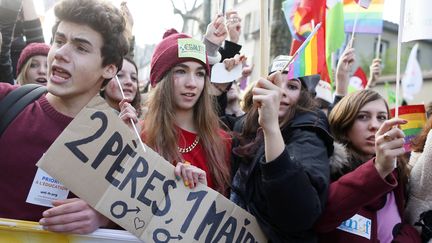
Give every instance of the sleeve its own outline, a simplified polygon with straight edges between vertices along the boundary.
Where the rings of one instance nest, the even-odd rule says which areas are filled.
[[[26,42],[27,44],[35,42],[43,43],[44,41],[43,31],[42,28],[40,19],[33,19],[35,20],[24,21],[23,24],[23,30],[26,37]]]
[[[208,56],[208,60],[210,65],[213,65],[220,62],[221,60],[221,55],[218,51],[219,46],[211,42],[206,38],[204,38],[203,42],[206,48],[206,52]]]
[[[423,241],[422,240],[419,233],[418,232],[415,228],[408,224],[398,224],[394,227],[393,231],[393,235],[394,237],[392,243],[408,243],[406,242],[415,243],[420,243]]]
[[[335,95],[333,102],[334,103],[331,103],[328,109],[328,114],[330,114],[330,113],[335,106],[336,106],[338,102],[344,98],[344,96],[339,95]]]
[[[0,24],[2,24],[1,28],[2,40],[1,48],[0,53],[0,82],[4,82],[6,83],[13,84],[14,82],[12,63],[11,54],[11,49],[12,37],[15,23],[16,15],[13,18],[1,20]],[[5,15],[1,17],[6,17]]]
[[[284,151],[274,160],[267,163],[260,163],[262,174],[260,183],[261,187],[260,189],[267,202],[267,215],[273,226],[278,227],[280,231],[288,234],[305,230],[311,229],[318,216],[321,214],[327,192],[329,181],[329,161],[326,147],[323,140],[313,131],[297,129],[293,131],[290,141],[286,146]]]
[[[366,205],[378,199],[384,194],[396,188],[398,183],[393,173],[387,176],[384,180],[379,174],[374,165],[374,159],[371,159],[353,171],[346,174],[330,184],[327,202],[325,209],[315,225],[316,232],[329,232],[335,229],[344,221],[348,219]]]
[[[13,85],[6,83],[4,83],[0,82],[0,103],[2,99],[10,92],[15,89],[19,87],[18,85]]]
[[[222,58],[221,61],[228,58],[232,58],[237,54],[239,54],[242,47],[242,46],[230,41],[226,40],[225,39],[224,46],[219,48],[219,53],[220,53]]]

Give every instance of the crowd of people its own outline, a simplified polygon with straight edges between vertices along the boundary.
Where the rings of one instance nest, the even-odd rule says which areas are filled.
[[[71,192],[67,199],[52,201],[52,208],[25,203],[37,169],[35,164],[60,134],[92,98],[100,94],[126,124],[134,123],[139,130],[142,141],[173,165],[175,175],[191,188],[201,183],[217,191],[256,217],[262,230],[271,242],[428,242],[432,236],[432,192],[429,187],[432,167],[431,116],[421,134],[412,143],[412,153],[404,150],[404,134],[399,127],[408,121],[391,117],[387,101],[372,89],[380,74],[381,59],[374,59],[370,67],[370,77],[364,90],[348,93],[349,76],[355,60],[355,49],[348,44],[340,58],[335,73],[335,97],[332,103],[316,98],[316,87],[320,79],[319,75],[291,78],[273,64],[268,75],[252,82],[241,97],[238,81],[251,75],[251,67],[245,65],[246,57],[240,54],[241,19],[236,11],[228,11],[225,16],[217,15],[209,24],[202,40],[197,40],[174,29],[167,30],[155,49],[151,59],[149,92],[143,95],[138,82],[138,68],[133,59],[133,37],[130,32],[133,21],[125,3],[120,9],[103,0],[62,0],[53,8],[56,18],[51,45],[45,44],[32,0],[22,0],[22,8],[11,3],[9,8],[14,24],[1,17],[0,102],[20,87],[32,83],[46,86],[47,93],[26,105],[0,135],[1,171],[0,195],[8,196],[0,201],[0,217],[37,221],[47,230],[55,232],[86,234],[101,228],[115,228],[115,224]],[[212,66],[222,62],[227,70],[243,64],[242,78],[221,83],[212,83],[210,77]],[[194,55],[182,53],[184,42],[199,47]],[[17,55],[12,55],[13,43],[22,41],[22,35],[26,35]],[[274,63],[287,63],[291,57],[282,55],[275,58]]]

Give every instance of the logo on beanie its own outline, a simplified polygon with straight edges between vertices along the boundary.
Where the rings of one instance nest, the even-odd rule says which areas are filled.
[[[204,44],[200,41],[190,38],[182,38],[178,39],[178,57],[181,58],[194,58],[206,63],[206,52]]]

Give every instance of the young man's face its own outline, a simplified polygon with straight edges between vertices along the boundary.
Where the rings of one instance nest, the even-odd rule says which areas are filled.
[[[101,48],[103,44],[102,36],[97,32],[88,26],[69,22],[62,21],[59,25],[55,34],[53,44],[48,55],[48,82],[47,87],[51,94],[64,98],[76,98],[78,99],[85,98],[89,99],[98,93],[102,83],[105,78],[112,78],[117,68],[112,64],[102,68]]]

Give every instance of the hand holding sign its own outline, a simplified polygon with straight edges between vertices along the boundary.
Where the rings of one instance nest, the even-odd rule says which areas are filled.
[[[225,59],[223,63],[217,63],[212,67],[211,74],[211,82],[214,83],[229,83],[234,81],[242,76],[242,70],[243,72],[242,63],[247,60],[245,59],[247,58],[243,55],[237,55],[233,58]]]
[[[86,234],[94,232],[97,229],[102,226],[107,226],[110,220],[95,210],[83,200],[78,198],[70,198],[72,199],[59,200],[53,201],[54,208],[48,209],[43,214],[43,218],[39,222],[45,230],[49,230],[55,232],[65,233]]]
[[[198,184],[199,183],[204,184],[202,185],[207,185],[206,174],[206,172],[199,168],[190,164],[190,163],[186,161],[185,163],[179,162],[177,163],[174,172],[176,176],[176,180],[182,178],[184,182],[184,185],[189,187],[191,189],[195,188]]]

